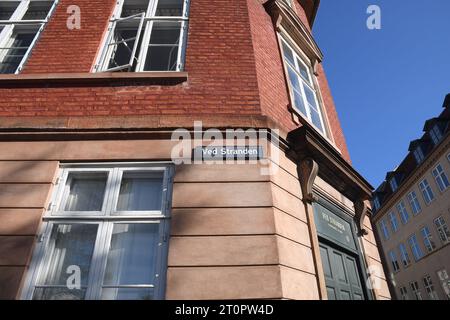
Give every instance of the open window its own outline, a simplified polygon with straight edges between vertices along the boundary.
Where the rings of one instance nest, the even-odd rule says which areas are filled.
[[[183,70],[187,23],[188,23],[188,0],[119,0],[114,13],[110,21],[109,31],[102,51],[95,66],[94,71],[99,72],[111,72],[115,71],[124,72],[159,71],[179,71]]]
[[[16,1],[0,1],[0,74],[15,74],[20,73],[40,33],[44,28],[55,6],[58,1],[40,0],[20,0]]]

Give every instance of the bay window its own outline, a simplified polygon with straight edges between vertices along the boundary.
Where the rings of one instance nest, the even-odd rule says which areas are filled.
[[[32,0],[0,1],[0,74],[18,74],[22,69],[31,51],[41,32],[44,28],[58,1],[52,0]]]
[[[306,119],[319,131],[323,134],[327,135],[324,121],[324,117],[318,98],[318,91],[317,91],[310,65],[306,61],[299,52],[297,52],[294,48],[284,37],[280,37],[287,77],[288,78],[292,107]]]
[[[66,299],[164,299],[165,277],[171,190],[170,180],[173,173],[172,167],[143,164],[136,167],[125,165],[98,166],[70,165],[63,167],[61,176],[48,211],[44,217],[43,229],[34,255],[23,296],[26,299],[43,299],[47,300]]]
[[[137,72],[150,71],[179,71],[183,70],[187,30],[189,0],[119,0],[111,19],[104,45],[95,68],[96,72],[105,71]]]

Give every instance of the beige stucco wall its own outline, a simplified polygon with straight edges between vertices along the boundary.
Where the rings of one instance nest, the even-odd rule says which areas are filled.
[[[169,246],[166,297],[170,299],[319,299],[319,291],[306,215],[295,163],[281,153],[274,176],[260,175],[261,164],[229,164],[225,165],[195,164],[177,166],[174,179],[171,227],[171,235]],[[17,298],[23,276],[28,266],[39,223],[47,205],[60,161],[155,161],[170,160],[170,153],[175,142],[167,140],[99,140],[95,141],[40,141],[0,142],[0,258],[0,298]],[[368,263],[380,263],[373,236],[370,232],[362,241]],[[345,206],[351,206],[351,202],[325,183],[318,181],[322,188]],[[389,294],[383,289],[375,296],[380,299],[389,298]],[[370,221],[366,227],[371,230]]]

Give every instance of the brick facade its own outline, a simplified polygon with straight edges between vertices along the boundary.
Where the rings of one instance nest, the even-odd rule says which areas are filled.
[[[261,3],[265,1],[250,0],[226,1],[222,0],[195,0],[190,3],[190,16],[185,69],[188,74],[188,81],[174,85],[157,84],[145,85],[136,81],[123,82],[117,85],[38,85],[18,87],[13,89],[0,86],[0,117],[63,117],[143,115],[198,115],[198,120],[204,115],[267,115],[287,132],[297,127],[288,108],[289,103],[285,79],[279,50],[273,25],[270,17]],[[115,0],[90,1],[86,0],[61,0],[25,66],[23,74],[62,73],[89,73],[93,66],[108,24],[108,19],[115,5]],[[318,79],[333,137],[337,146],[349,162],[349,156],[329,89],[323,72],[320,67]],[[66,26],[68,5],[79,5],[81,12],[81,30],[68,30]],[[296,11],[305,24],[309,26],[305,11],[296,1]]]

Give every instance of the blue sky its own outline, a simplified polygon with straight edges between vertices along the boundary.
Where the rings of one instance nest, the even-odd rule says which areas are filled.
[[[313,30],[316,40],[324,55],[324,65],[351,156],[354,167],[376,188],[384,179],[386,172],[394,169],[403,159],[407,153],[409,142],[421,136],[425,120],[437,116],[442,110],[442,103],[446,94],[450,92],[450,0],[431,0],[427,1],[411,0],[322,0]],[[372,3],[381,7],[381,30],[370,30],[366,27],[367,9]]]

